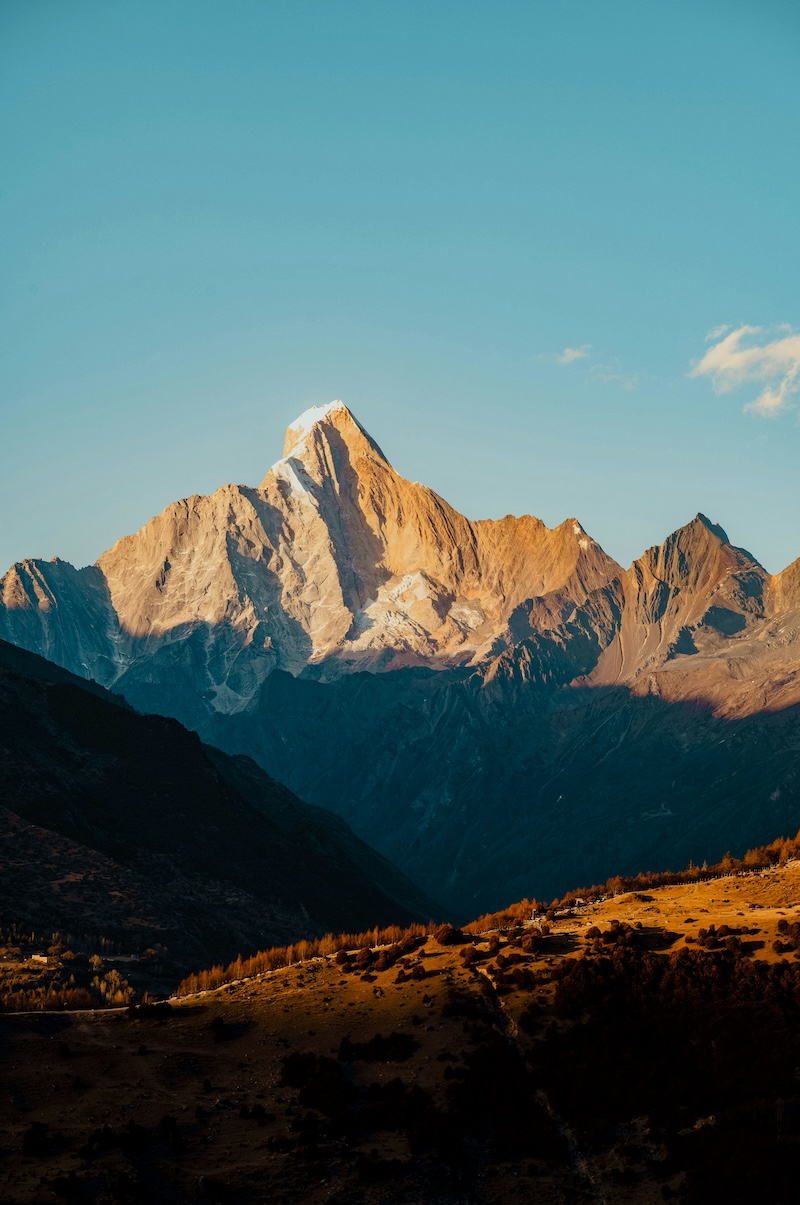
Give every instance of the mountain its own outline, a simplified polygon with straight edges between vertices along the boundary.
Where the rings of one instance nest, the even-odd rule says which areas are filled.
[[[341,402],[308,411],[288,430],[283,458],[271,467],[259,489],[229,485],[206,497],[193,497],[173,504],[134,535],[119,540],[95,565],[78,571],[63,562],[24,561],[2,578],[2,635],[104,684],[158,681],[161,665],[188,676],[213,711],[234,712],[247,706],[259,685],[276,668],[296,674],[313,666],[326,678],[351,670],[403,665],[475,663],[498,647],[513,644],[517,633],[548,629],[566,607],[579,604],[617,572],[618,568],[572,519],[552,531],[532,517],[470,523],[428,488],[403,480]],[[534,615],[526,604],[542,600]]]
[[[215,746],[250,756],[300,795],[343,814],[358,832],[453,908],[467,912],[501,905],[506,891],[520,895],[563,890],[578,855],[595,876],[697,856],[719,857],[723,814],[727,839],[753,845],[781,826],[797,827],[800,790],[795,772],[800,702],[800,560],[775,577],[702,514],[623,570],[572,518],[551,530],[533,516],[470,522],[426,486],[404,480],[344,405],[337,402],[307,411],[288,429],[284,452],[257,488],[233,485],[175,503],[84,570],[59,562],[22,561],[3,577],[0,635],[123,694],[140,710],[175,716]]]
[[[374,925],[426,918],[440,910],[393,867],[354,836],[340,818],[303,803],[243,756],[234,758],[207,746],[173,719],[139,715],[122,700],[32,654],[0,641],[0,820],[4,836],[0,878],[0,913],[3,929],[35,930],[47,940],[52,932],[107,939],[129,954],[159,945],[173,974],[261,947],[341,929],[361,931]]]

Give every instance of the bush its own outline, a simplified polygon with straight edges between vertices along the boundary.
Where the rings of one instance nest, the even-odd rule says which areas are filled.
[[[447,923],[436,930],[434,935],[436,940],[439,944],[444,946],[462,944],[467,940],[462,930]]]

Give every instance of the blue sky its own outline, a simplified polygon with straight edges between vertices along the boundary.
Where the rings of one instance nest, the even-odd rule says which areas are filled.
[[[243,2],[4,0],[0,14],[0,572],[19,557],[60,555],[82,565],[177,498],[235,481],[257,484],[281,451],[285,426],[306,407],[342,397],[404,475],[425,482],[472,518],[531,512],[552,525],[573,514],[623,564],[701,510],[775,572],[800,555],[800,236],[800,89],[797,85],[800,8],[793,0],[489,2]]]

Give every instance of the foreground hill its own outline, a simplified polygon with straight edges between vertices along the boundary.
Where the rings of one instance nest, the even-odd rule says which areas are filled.
[[[136,714],[123,700],[27,652],[0,641],[0,820],[4,836],[0,869],[0,923],[5,932],[33,930],[48,944],[54,929],[83,949],[102,938],[128,955],[153,947],[173,983],[187,969],[271,944],[324,933],[429,917],[437,908],[414,885],[356,837],[338,817],[304,804],[245,757],[233,758],[208,747],[174,720]]]
[[[167,1018],[120,1012],[57,1016],[0,1016],[5,1052],[0,1090],[10,1106],[0,1182],[6,1201],[38,1202],[49,1192],[69,1201],[188,1201],[385,1203],[507,1205],[535,1200],[554,1205],[645,1205],[670,1199],[696,1205],[717,1200],[787,1205],[795,1199],[800,1133],[800,863],[763,872],[635,892],[581,905],[545,925],[520,925],[460,936],[449,930],[395,947],[318,959],[193,997],[176,999]]]
[[[795,770],[800,734],[800,561],[774,576],[701,513],[624,570],[571,518],[551,530],[534,517],[468,521],[428,487],[405,480],[343,404],[313,407],[288,429],[284,453],[257,488],[229,484],[211,495],[180,500],[82,570],[61,561],[28,560],[12,567],[0,583],[0,635],[123,694],[139,710],[174,716],[216,747],[248,755],[303,798],[338,812],[364,838],[452,908],[467,914],[499,906],[514,894],[554,894],[568,887],[577,865],[597,879],[615,871],[684,862],[701,847],[716,858],[727,844],[750,846],[800,822],[800,781]]]

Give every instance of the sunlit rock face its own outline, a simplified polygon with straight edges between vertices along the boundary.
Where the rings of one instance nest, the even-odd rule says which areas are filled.
[[[258,487],[226,485],[210,496],[181,499],[83,570],[61,562],[24,561],[1,580],[0,636],[123,693],[138,709],[172,715],[226,749],[249,753],[299,795],[342,812],[360,833],[452,906],[496,906],[511,880],[518,895],[573,885],[563,840],[585,847],[592,876],[694,856],[718,856],[737,841],[771,839],[770,823],[792,825],[799,787],[781,758],[763,761],[771,739],[758,743],[757,726],[800,705],[800,560],[775,577],[702,514],[623,570],[572,518],[551,529],[532,516],[470,522],[425,485],[405,481],[341,401],[307,410],[288,430],[283,452]],[[715,840],[735,813],[743,819],[706,855],[701,842]],[[748,737],[736,745],[732,723],[749,719]],[[747,769],[737,758],[755,742]],[[705,729],[700,713],[727,729]]]
[[[792,577],[792,568],[772,578],[749,553],[730,544],[724,530],[701,515],[671,535],[662,545],[650,549],[621,576],[619,586],[621,623],[586,681],[590,684],[628,683],[638,694],[650,692],[672,701],[693,699],[711,704],[720,715],[744,714],[797,701],[800,696],[797,632],[793,636],[794,651],[782,659],[794,681],[780,700],[769,689],[775,667],[774,642],[768,635],[772,627],[783,628],[796,606],[785,586]]]
[[[190,641],[196,682],[215,709],[229,711],[245,707],[262,680],[276,667],[297,674],[310,664],[325,678],[355,669],[380,669],[388,666],[474,664],[525,635],[555,627],[569,611],[618,574],[618,567],[573,519],[552,531],[532,517],[470,523],[427,487],[402,479],[346,408],[339,402],[307,411],[288,429],[283,457],[272,466],[258,489],[229,485],[208,496],[177,501],[134,535],[122,538],[89,569],[76,571],[64,563],[22,562],[3,579],[3,636],[47,655],[65,667],[109,683],[177,643]]]

